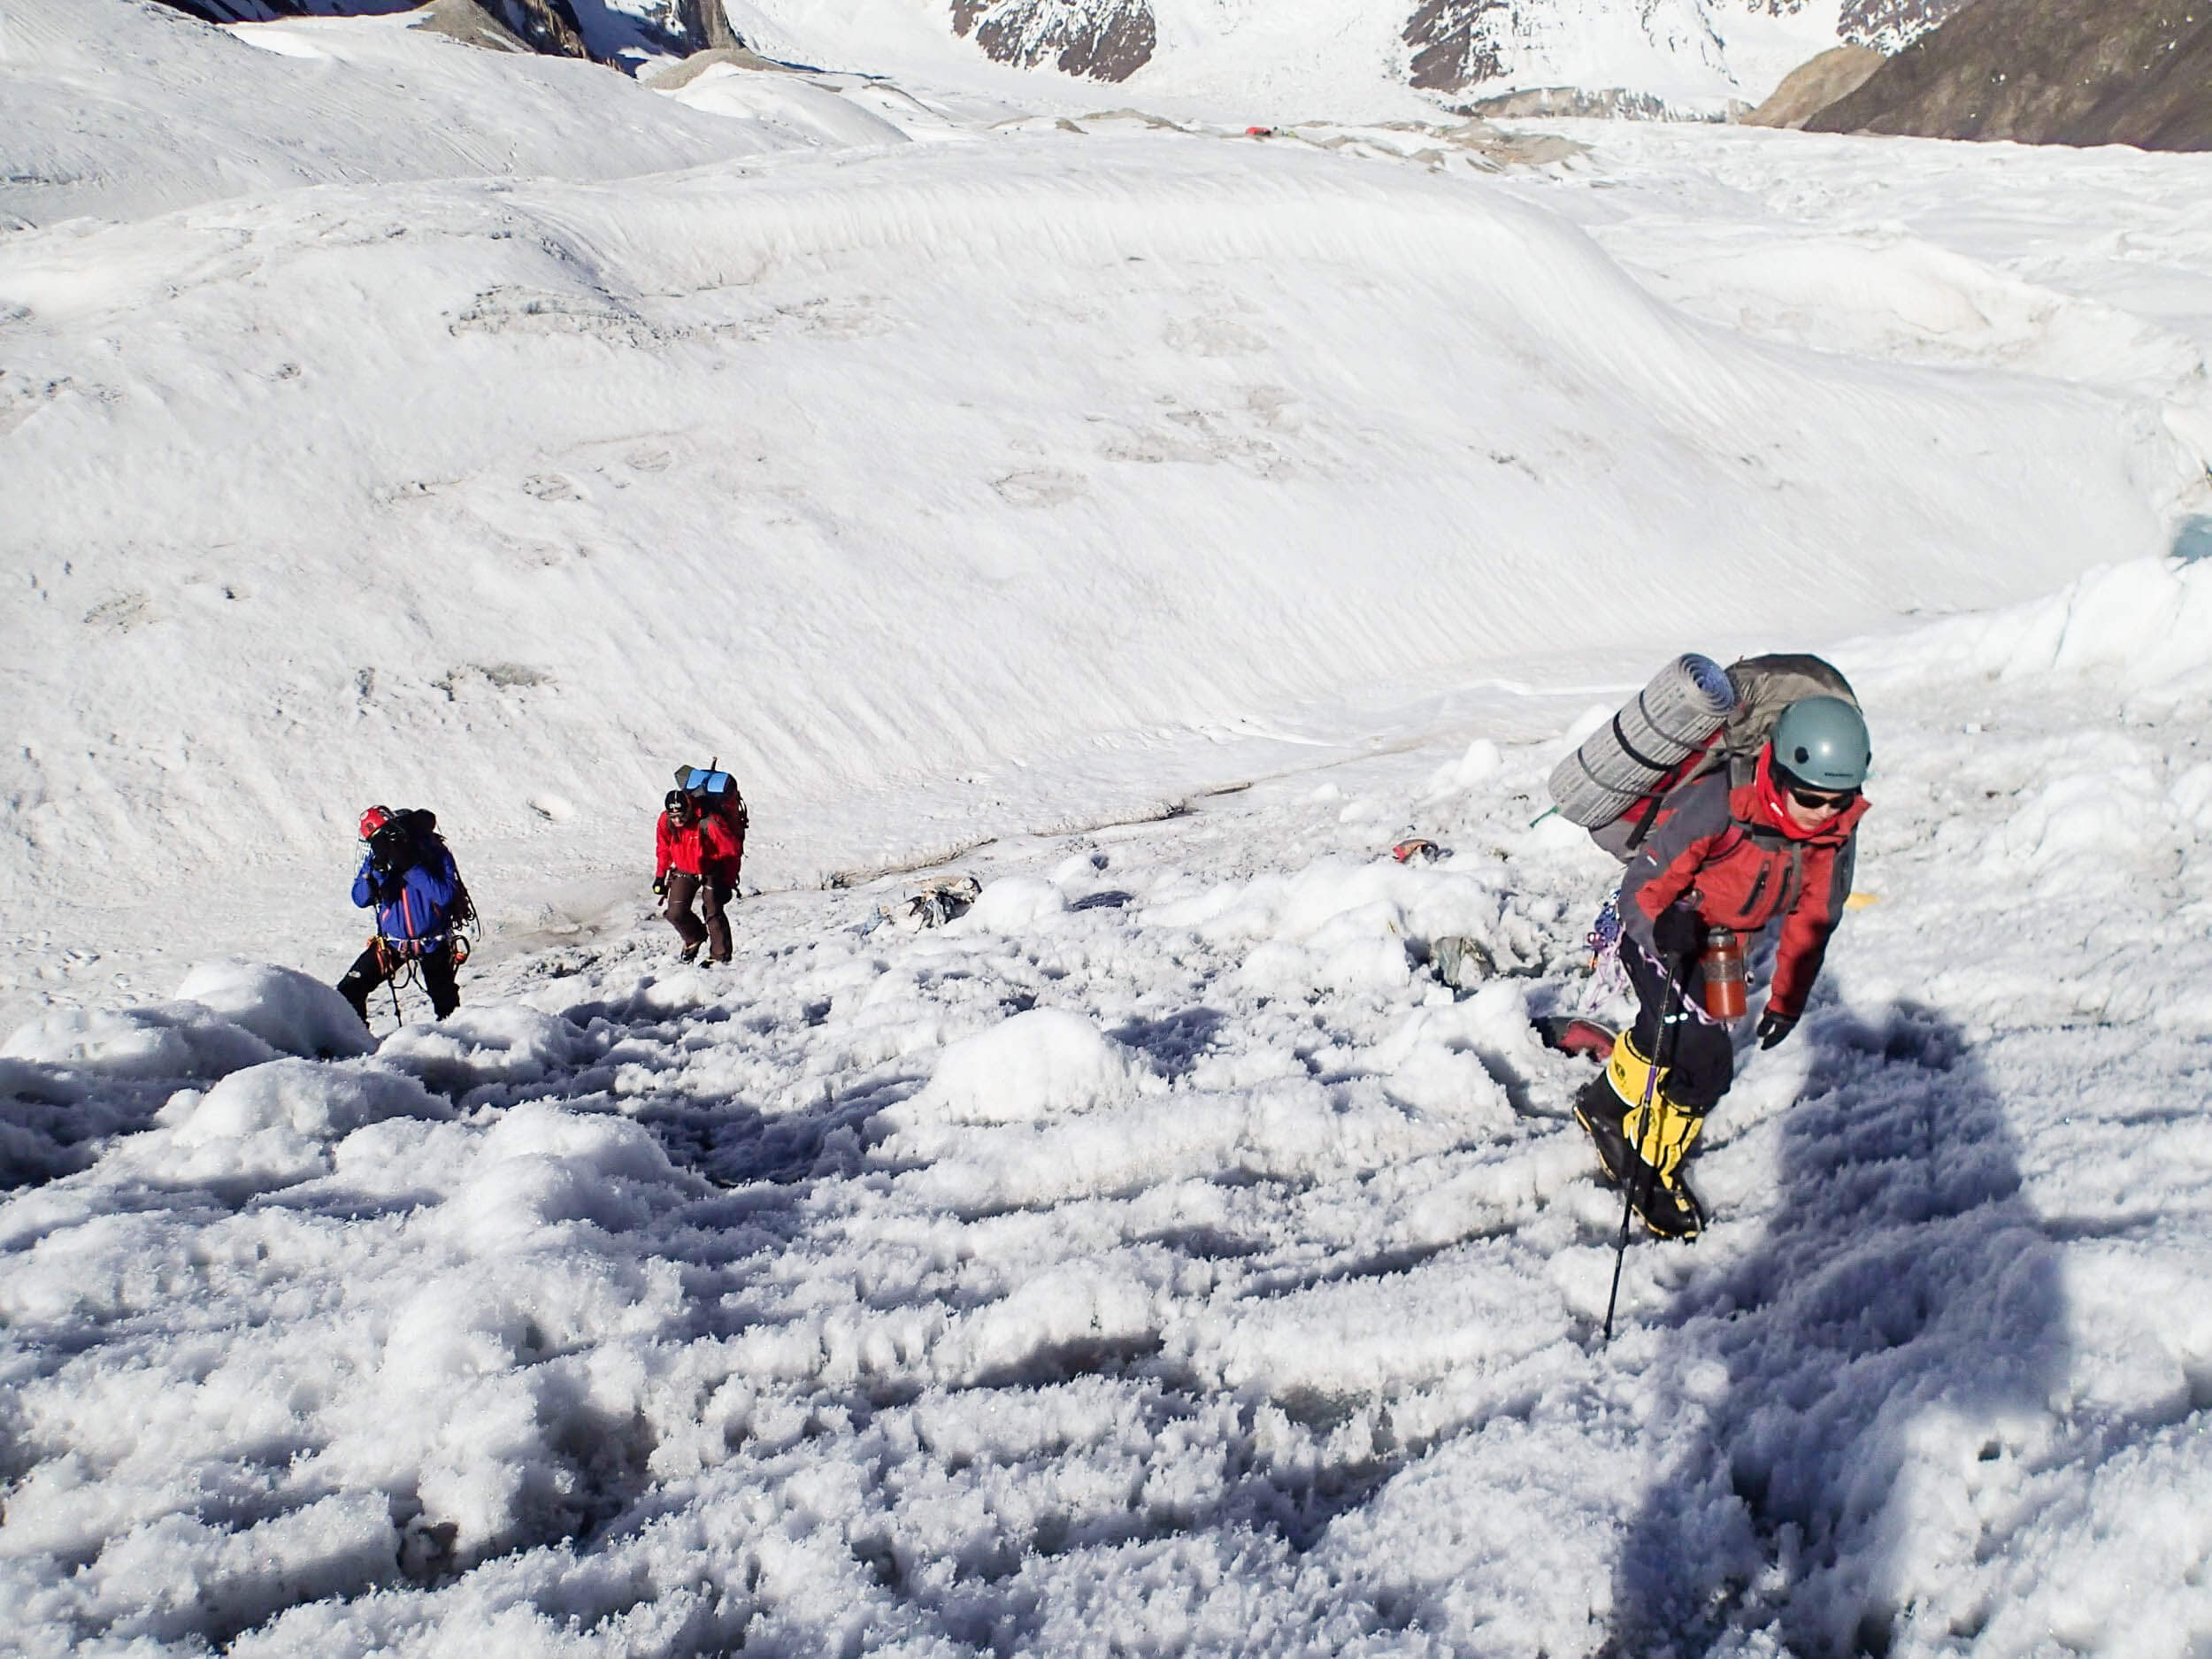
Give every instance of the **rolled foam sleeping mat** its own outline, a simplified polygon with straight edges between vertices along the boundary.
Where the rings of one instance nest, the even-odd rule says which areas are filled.
[[[1671,770],[1718,731],[1734,705],[1734,692],[1724,670],[1709,657],[1689,652],[1670,663],[1629,703],[1555,765],[1548,780],[1549,793],[1563,818],[1592,829],[1610,823],[1647,795]]]

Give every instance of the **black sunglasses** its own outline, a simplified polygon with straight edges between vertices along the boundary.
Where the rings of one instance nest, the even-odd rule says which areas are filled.
[[[1785,780],[1786,792],[1801,806],[1811,810],[1840,810],[1856,798],[1857,791],[1852,790],[1837,793],[1826,793],[1809,789],[1792,780]]]

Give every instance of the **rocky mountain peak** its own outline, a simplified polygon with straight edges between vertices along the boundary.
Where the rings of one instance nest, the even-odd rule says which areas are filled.
[[[963,38],[971,35],[995,61],[1031,69],[1048,62],[1063,73],[1110,82],[1123,81],[1151,60],[1157,41],[1156,19],[1148,0],[952,0],[953,28]]]

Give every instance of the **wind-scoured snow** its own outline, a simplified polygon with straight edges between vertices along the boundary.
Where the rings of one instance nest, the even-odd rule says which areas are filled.
[[[1594,139],[1615,165],[1601,176],[1563,180],[1540,199],[1580,223],[1655,289],[1699,315],[1752,334],[1849,355],[1934,365],[1979,364],[2148,396],[2196,463],[2212,470],[2212,210],[2200,194],[2203,163],[2110,147],[2078,152],[2052,168],[2035,148],[1903,140],[1880,150],[1811,134],[1772,146],[1741,130],[1702,131],[1645,124],[1557,123],[1555,130]]]
[[[552,174],[580,180],[619,177],[749,153],[762,147],[741,129],[676,110],[623,76],[578,60],[487,52],[416,27],[414,16],[294,19],[220,29],[150,0],[87,4],[37,0],[11,6],[0,35],[0,125],[8,167],[0,182],[0,227],[50,224],[73,217],[133,218],[215,198],[324,182]]]

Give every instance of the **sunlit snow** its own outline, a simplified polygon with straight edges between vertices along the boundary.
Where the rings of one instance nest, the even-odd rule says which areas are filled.
[[[1045,76],[930,74],[893,29],[881,63],[783,42],[818,73],[715,65],[662,81],[475,50],[388,18],[207,28],[151,8],[12,8],[0,46],[0,628],[5,636],[0,1105],[0,1618],[31,1654],[2192,1654],[2212,1643],[2208,1052],[2212,1033],[2212,160],[1664,126],[1386,124],[1312,78],[1313,124],[1256,136],[1217,88],[1108,116]],[[1632,1247],[1615,1341],[1599,1343],[1620,1212],[1565,1110],[1587,1064],[1542,1048],[1528,1017],[1594,1004],[1583,937],[1617,867],[1544,807],[1551,762],[1664,658],[1686,650],[1820,649],[1853,677],[1876,738],[1855,903],[1799,1034],[1745,1060],[1696,1167],[1717,1223],[1695,1247]],[[331,989],[365,927],[346,902],[354,816],[372,800],[435,809],[489,925],[455,1016],[375,1003],[370,1037]],[[732,965],[682,967],[646,893],[653,814],[672,764],[714,756],[741,779],[755,823]],[[981,895],[941,928],[885,921],[918,881],[961,871]],[[1433,971],[1438,941],[1469,937],[1498,971],[1455,992]],[[1388,857],[1409,833],[1450,849],[1432,865]]]

